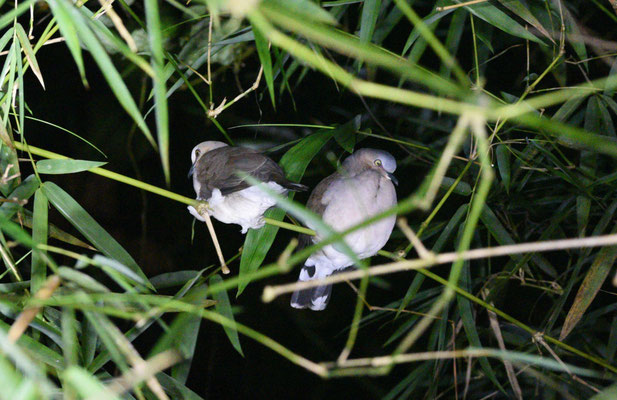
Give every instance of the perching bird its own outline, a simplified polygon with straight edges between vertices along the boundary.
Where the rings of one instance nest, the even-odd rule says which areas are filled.
[[[243,234],[250,228],[259,230],[265,223],[263,216],[264,212],[275,205],[276,201],[259,189],[245,181],[243,177],[239,176],[238,172],[247,174],[264,183],[272,190],[283,195],[290,191],[303,191],[308,190],[307,186],[288,181],[281,167],[268,157],[252,149],[241,147],[230,147],[224,143],[216,141],[205,141],[194,147],[191,153],[192,166],[189,172],[189,177],[193,176],[193,186],[198,200],[208,201],[209,215],[224,223],[241,225]],[[188,206],[189,211],[197,220],[205,221],[193,206]]]
[[[307,207],[320,216],[333,230],[341,232],[395,206],[397,202],[394,184],[399,184],[393,174],[396,168],[396,160],[387,151],[365,148],[356,151],[344,161],[340,170],[321,181],[314,189],[308,201]],[[391,215],[345,236],[345,241],[359,259],[371,257],[385,245],[391,234],[395,223],[396,215]],[[352,259],[342,252],[340,244],[335,243],[324,247],[310,256],[305,262],[299,276],[299,281],[305,281],[325,278],[335,272],[353,265]],[[294,292],[291,299],[291,306],[298,309],[308,308],[315,310],[322,310],[326,308],[331,292],[331,285],[324,285]],[[310,238],[313,243],[317,243],[324,238],[318,234]]]

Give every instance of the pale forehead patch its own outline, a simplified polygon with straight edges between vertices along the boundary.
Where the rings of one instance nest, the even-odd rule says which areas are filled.
[[[193,148],[191,152],[191,159],[194,164],[197,158],[197,153],[199,150],[199,154],[202,155],[212,150],[222,147],[228,146],[227,144],[219,141],[205,141],[200,143]]]

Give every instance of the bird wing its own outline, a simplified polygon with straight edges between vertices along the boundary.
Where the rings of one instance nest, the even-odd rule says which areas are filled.
[[[197,161],[196,173],[198,179],[202,184],[200,196],[205,199],[210,198],[212,190],[219,189],[222,195],[227,195],[247,188],[252,185],[236,173],[243,172],[263,182],[277,181],[286,179],[280,166],[266,156],[252,149],[237,147],[222,147],[208,152]]]
[[[307,203],[307,208],[309,209],[321,217],[324,213],[328,205],[329,199],[323,197],[330,187],[337,182],[341,180],[341,175],[337,172],[332,174],[324,179],[315,187],[310,196]]]

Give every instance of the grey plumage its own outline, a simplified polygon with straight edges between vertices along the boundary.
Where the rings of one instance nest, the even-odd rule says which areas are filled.
[[[314,189],[307,204],[308,208],[322,217],[323,221],[336,231],[343,231],[396,205],[396,194],[393,183],[397,181],[392,174],[396,168],[396,161],[388,152],[374,149],[359,149],[344,161],[341,170],[322,180]],[[345,236],[345,241],[360,260],[370,257],[383,247],[389,238],[394,226],[396,215],[391,215]],[[299,281],[322,279],[353,264],[353,260],[341,251],[340,245],[326,245],[307,259],[300,273]],[[331,291],[331,285],[325,285],[294,292],[291,299],[291,306],[295,308],[309,308],[313,310],[324,310],[328,302]],[[301,241],[319,242],[323,238],[318,234],[314,237],[303,237]]]
[[[258,180],[267,184],[269,188],[280,194],[286,194],[288,190],[297,191],[308,190],[306,186],[289,181],[286,177],[281,167],[268,157],[252,149],[241,147],[229,147],[225,143],[213,141],[201,142],[194,148],[191,155],[193,163],[188,175],[193,177],[193,184],[197,199],[207,201],[211,210],[210,215],[222,222],[242,225],[242,233],[246,233],[249,228],[258,229],[264,225],[263,214],[267,209],[275,205],[275,201],[269,196],[246,181],[238,172],[246,174]],[[191,205],[188,209],[197,219],[204,220]]]

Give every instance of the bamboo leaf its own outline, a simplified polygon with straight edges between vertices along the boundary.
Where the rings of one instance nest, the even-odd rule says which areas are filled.
[[[474,15],[488,23],[505,32],[515,36],[541,44],[545,44],[543,41],[528,31],[516,21],[487,1],[482,3],[476,4],[464,7]],[[457,4],[462,2],[460,0],[456,0]]]
[[[91,398],[115,400],[120,400],[120,398],[105,387],[100,380],[95,377],[90,373],[82,368],[77,366],[71,366],[61,374],[62,379],[84,398]]]
[[[0,17],[0,30],[6,27],[6,26],[14,21],[14,19],[18,17],[29,9],[37,0],[25,0],[27,1],[20,2],[13,8],[8,11],[4,12]]]
[[[16,188],[11,193],[7,198],[10,202],[4,202],[0,207],[0,218],[7,219],[11,219],[16,212],[22,207],[20,204],[26,202],[35,192],[39,186],[39,182],[34,175],[30,175]]]
[[[111,59],[98,39],[89,27],[85,19],[80,10],[73,6],[66,0],[57,0],[64,1],[70,13],[70,17],[81,41],[87,48],[100,69],[111,89],[122,106],[133,119],[153,147],[157,148],[156,143],[129,91],[121,76],[113,64]]]
[[[252,27],[256,46],[258,54],[261,64],[263,68],[263,74],[265,79],[272,103],[274,108],[276,108],[275,99],[274,83],[272,61],[268,42],[262,33],[253,25]]]
[[[106,162],[89,161],[85,160],[61,159],[48,159],[37,161],[36,166],[40,174],[66,174],[87,171],[93,168],[102,166],[106,164]]]
[[[116,260],[127,267],[137,275],[148,287],[152,287],[142,270],[126,250],[93,219],[68,193],[52,182],[46,182],[43,186],[43,191],[49,200],[56,209],[99,250],[108,257]]]
[[[617,398],[617,384],[615,384],[603,390],[599,393],[596,394],[588,400],[612,400],[616,398]]]
[[[482,345],[473,313],[471,302],[467,299],[461,296],[456,297],[461,318],[467,339],[471,347],[478,348],[482,348]],[[488,360],[485,358],[479,358],[478,360],[482,368],[486,375],[501,392],[506,393],[505,389],[502,386],[497,379],[495,372]],[[460,286],[464,289],[468,291],[470,290],[469,286],[470,282],[469,263],[470,262],[466,261],[463,268],[460,279]]]
[[[506,144],[502,144],[497,146],[496,150],[496,154],[497,162],[498,167],[502,181],[507,193],[509,193],[511,178],[510,156],[511,154],[509,149]]]
[[[311,0],[263,0],[264,6],[276,8],[283,8],[295,14],[302,19],[306,19],[312,21],[329,24],[336,24],[337,22],[332,15]]]
[[[45,86],[43,77],[35,55],[28,37],[21,24],[17,23],[15,27],[17,36],[21,44],[21,46],[25,54],[27,60],[32,69],[33,72],[41,84],[44,90]]]
[[[360,20],[360,24],[359,37],[362,42],[370,42],[373,36],[375,29],[377,19],[380,13],[381,4],[381,0],[365,0],[363,3],[361,16]]]
[[[35,247],[47,244],[48,224],[48,201],[40,187],[35,193],[33,217],[32,239],[33,241],[31,269],[31,292],[36,293],[45,281],[46,277],[46,264],[44,259],[46,252]]]
[[[217,302],[215,305],[216,312],[229,319],[235,323],[235,320],[227,291],[223,290],[214,293],[213,297]],[[222,326],[231,343],[241,356],[244,356],[240,343],[237,329],[227,326]],[[210,278],[210,284],[215,285],[223,282],[223,279],[219,275],[215,275]]]
[[[83,83],[87,85],[86,77],[82,53],[76,28],[73,21],[66,3],[62,0],[49,0],[48,3],[55,18],[61,33],[71,53],[76,64]]]
[[[540,22],[527,7],[518,0],[499,0],[500,3],[509,10],[531,25],[535,28],[553,43],[556,43],[552,38],[547,30],[543,26]]]
[[[560,340],[564,340],[571,332],[581,319],[601,288],[608,275],[617,259],[617,246],[608,246],[603,248],[598,252],[577,293],[573,303],[565,319],[560,335]],[[617,225],[611,232],[612,233],[617,233]]]
[[[169,149],[169,132],[168,109],[166,91],[166,76],[164,68],[164,56],[163,43],[159,13],[158,0],[145,0],[145,8],[149,42],[152,55],[151,63],[154,71],[153,84],[154,82],[154,100],[159,150],[166,182],[169,186],[170,180]]]
[[[175,319],[169,328],[165,333],[158,341],[149,356],[149,357],[172,348],[177,349],[186,360],[182,363],[176,365],[172,367],[171,375],[178,383],[185,384],[188,378],[191,367],[193,354],[194,354],[202,318],[200,315],[191,313],[181,313]],[[192,304],[202,303],[206,295],[207,286],[203,283],[190,289],[185,295],[182,300]]]
[[[334,133],[334,137],[336,141],[343,149],[349,153],[353,153],[354,147],[356,143],[356,131],[359,127],[359,119],[354,119],[337,128]]]
[[[6,178],[0,180],[0,193],[6,197],[20,184],[21,180],[19,164],[16,150],[11,146],[11,139],[6,131],[0,128],[0,170],[2,174],[6,174]]]

